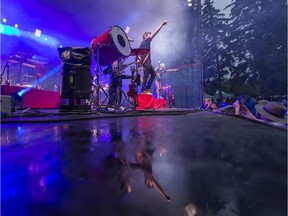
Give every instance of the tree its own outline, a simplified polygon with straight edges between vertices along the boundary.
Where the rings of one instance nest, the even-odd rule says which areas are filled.
[[[233,0],[232,4],[227,7],[231,7],[231,17],[227,44],[227,48],[233,57],[234,64],[231,68],[231,82],[232,88],[247,83],[253,86],[261,85],[261,95],[264,97],[277,94],[287,94],[287,26],[286,22],[287,18],[287,4],[286,0],[270,1],[272,0],[258,0],[254,1],[246,0]]]
[[[204,89],[207,93],[214,94],[217,89],[220,93],[219,97],[222,102],[223,81],[229,73],[227,66],[231,60],[226,50],[226,46],[223,40],[225,37],[227,30],[227,19],[223,13],[220,13],[220,10],[213,8],[213,2],[209,0],[204,0],[202,12],[202,34],[203,40],[203,69]],[[215,88],[214,93],[207,91],[212,84]]]

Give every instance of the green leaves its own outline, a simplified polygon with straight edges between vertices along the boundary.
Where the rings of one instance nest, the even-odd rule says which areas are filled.
[[[202,11],[203,64],[204,72],[204,81],[208,79],[210,84],[214,79],[217,84],[214,90],[221,89],[224,81],[230,81],[230,89],[224,89],[228,92],[237,89],[243,89],[247,84],[252,85],[250,95],[256,96],[283,95],[287,93],[287,8],[287,4],[285,0],[279,0],[275,1],[267,0],[258,0],[254,1],[248,0],[232,0],[232,4],[228,7],[231,12],[230,17],[226,18],[217,10],[213,6],[210,0],[204,0]],[[253,92],[253,85],[259,89],[260,85],[260,92]],[[236,92],[242,95],[242,91]]]

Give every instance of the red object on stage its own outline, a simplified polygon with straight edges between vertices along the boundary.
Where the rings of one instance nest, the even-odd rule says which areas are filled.
[[[153,101],[153,106],[155,107],[156,105],[156,108],[165,108],[166,106],[166,100],[164,99],[158,99],[154,98]]]
[[[130,43],[126,34],[120,27],[115,25],[99,37],[95,37],[92,41],[91,44],[93,55],[95,59],[100,65],[104,66],[108,66],[112,63],[118,59],[122,57],[127,57],[129,56],[131,52],[131,48]]]
[[[32,88],[28,88],[27,91],[23,95],[24,100],[24,104],[22,105],[32,108],[59,108],[60,106],[60,92],[56,91],[38,90],[40,89]],[[22,87],[14,86],[1,85],[1,95],[11,95],[16,92],[18,92],[27,88]]]
[[[163,99],[157,99],[152,96],[154,95],[143,94],[139,94],[138,97],[138,102],[139,106],[136,107],[136,110],[150,109],[165,108],[166,106],[166,101]]]

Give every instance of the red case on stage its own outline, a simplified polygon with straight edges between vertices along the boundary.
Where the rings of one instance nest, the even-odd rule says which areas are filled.
[[[139,106],[138,105],[137,110],[146,109],[150,109],[165,108],[166,106],[166,101],[163,99],[157,99],[152,96],[154,95],[143,94],[139,94],[137,100],[138,98],[138,102]]]

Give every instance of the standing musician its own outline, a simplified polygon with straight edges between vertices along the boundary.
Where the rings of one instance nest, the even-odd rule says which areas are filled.
[[[117,88],[119,85],[119,81],[118,77],[120,72],[121,72],[123,65],[123,61],[124,63],[125,59],[121,59],[113,62],[112,65],[108,66],[103,72],[104,75],[109,74],[110,78],[109,89],[109,98],[108,105],[111,106],[115,106],[117,103],[118,98],[117,97]]]
[[[109,97],[108,106],[116,106],[120,104],[121,103],[122,85],[122,79],[123,75],[122,74],[125,68],[126,68],[132,64],[134,64],[134,62],[128,63],[129,64],[124,64],[126,58],[122,58],[113,62],[112,65],[108,66],[103,72],[105,75],[108,74],[110,75],[109,92]]]
[[[159,60],[158,65],[155,69],[156,73],[156,79],[155,83],[156,89],[157,99],[160,99],[162,94],[160,94],[161,88],[161,80],[164,73],[166,72],[165,65],[163,62],[162,64]]]
[[[141,89],[143,94],[151,94],[150,88],[156,76],[156,72],[155,72],[154,68],[151,63],[151,51],[150,47],[151,47],[151,42],[154,37],[158,34],[162,27],[168,23],[168,20],[165,20],[151,35],[151,32],[145,32],[143,35],[143,40],[141,43],[139,48],[147,49],[150,50],[150,52],[147,53],[142,55],[141,58],[141,62],[143,65],[144,74],[143,78],[142,87]],[[150,75],[150,79],[149,76],[149,74]],[[147,82],[148,80],[148,84]]]

